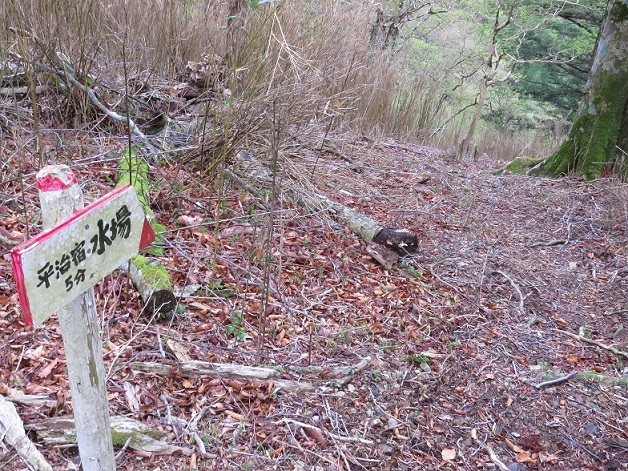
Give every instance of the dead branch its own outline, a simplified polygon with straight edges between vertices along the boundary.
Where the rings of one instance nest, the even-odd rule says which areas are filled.
[[[483,442],[478,439],[476,439],[476,441],[481,447],[483,449],[487,452],[491,460],[500,470],[505,471],[509,471],[509,468],[504,464],[490,447]]]
[[[34,407],[42,406],[52,408],[57,406],[58,402],[54,399],[49,398],[48,396],[40,395],[28,395],[16,390],[10,388],[4,393],[6,394],[5,399],[14,403]]]
[[[115,416],[110,418],[112,433],[124,440],[123,446],[130,440],[126,446],[138,451],[152,453],[160,455],[168,455],[179,453],[188,456],[194,451],[190,448],[171,445],[163,441],[152,438],[156,431],[136,420],[127,417]],[[46,444],[59,446],[68,445],[76,445],[76,434],[73,418],[51,418],[35,424],[28,425],[28,429],[35,431],[39,439]]]
[[[367,356],[361,361],[356,365],[344,368],[341,370],[344,373],[342,377],[334,381],[333,382],[335,387],[338,388],[344,387],[346,384],[350,382],[357,373],[364,369],[371,364],[371,357]]]
[[[0,243],[5,245],[11,247],[17,246],[20,242],[19,241],[15,241],[5,236],[0,233]]]
[[[263,197],[261,196],[261,192],[257,190],[250,185],[245,181],[229,169],[225,168],[224,171],[226,177],[233,183],[249,193],[257,198],[262,205],[262,206],[267,207],[266,203],[263,201]]]
[[[197,446],[199,452],[204,459],[216,459],[218,455],[211,453],[207,452],[205,445],[202,439],[197,430],[198,422],[203,419],[210,410],[210,406],[204,406],[188,423],[188,434],[192,436]]]
[[[292,424],[305,429],[312,429],[322,434],[327,436],[332,439],[343,442],[355,442],[367,445],[372,445],[375,443],[371,440],[365,439],[358,437],[352,437],[340,436],[328,431],[328,430],[317,427],[301,422],[288,418],[283,418],[279,420],[271,423],[278,425],[283,424]]]
[[[528,246],[529,248],[533,248],[541,246],[549,247],[550,246],[561,245],[567,244],[569,241],[566,239],[554,239],[546,242],[544,241],[534,243]]]
[[[563,377],[543,382],[536,385],[534,386],[538,389],[541,389],[561,384],[566,382],[570,379],[578,374],[578,372],[576,371],[572,371],[567,375]]]
[[[272,368],[256,367],[234,364],[224,364],[190,360],[182,362],[176,365],[154,362],[135,362],[130,364],[130,368],[135,371],[140,371],[165,376],[175,372],[179,372],[182,376],[191,377],[198,375],[205,375],[215,377],[230,377],[248,380],[272,380],[278,390],[283,389],[292,392],[310,393],[314,391],[317,385],[307,382],[279,379],[280,371]],[[319,376],[318,385],[336,388],[341,388],[351,381],[356,374],[367,367],[371,362],[371,357],[367,356],[355,365],[332,369],[316,367],[299,367],[291,366],[290,370],[303,374],[313,374]],[[321,377],[332,377],[337,379],[326,379]]]
[[[500,270],[495,270],[490,273],[496,274],[494,273],[500,274],[509,281],[509,282],[517,294],[519,301],[518,309],[522,315],[525,315],[524,301],[524,297],[521,291],[517,285],[509,275]]]
[[[10,96],[14,97],[22,95],[27,95],[29,92],[29,86],[23,86],[21,87],[8,87],[0,88],[0,96]],[[35,94],[37,95],[42,93],[50,87],[44,85],[40,85],[35,87]]]
[[[616,355],[621,356],[628,359],[628,352],[618,350],[613,347],[603,344],[601,342],[591,339],[575,334],[565,331],[558,329],[554,329],[558,332],[569,336],[573,338],[589,344],[594,345],[611,352]]]
[[[122,448],[115,454],[114,460],[117,461],[124,453],[130,444],[131,441],[133,437],[131,436],[129,436],[126,441]]]
[[[331,369],[319,367],[314,367],[310,366],[306,367],[302,367],[290,366],[291,370],[300,372],[334,377],[338,377],[339,378],[328,381],[326,385],[336,388],[341,388],[351,381],[356,374],[364,369],[371,364],[372,358],[368,355],[357,364],[346,367],[342,367]]]
[[[85,93],[93,104],[107,116],[115,121],[128,125],[130,130],[149,150],[152,154],[158,154],[159,150],[156,146],[152,144],[143,132],[138,127],[130,117],[121,115],[107,108],[97,97],[92,88],[78,81],[74,75],[72,65],[68,57],[61,52],[52,53],[52,49],[41,39],[33,32],[12,27],[11,26],[10,31],[17,35],[23,35],[33,40],[49,59],[52,62],[53,72]]]
[[[174,365],[154,362],[134,362],[130,364],[131,369],[135,371],[140,371],[162,375],[170,374],[174,369],[179,371],[183,376],[205,375],[217,377],[221,377],[225,376],[246,379],[252,379],[263,380],[277,377],[279,373],[277,370],[270,368],[245,366],[247,365],[213,363],[200,361],[191,360]]]
[[[207,452],[205,445],[202,438],[200,436],[198,432],[192,432],[192,435],[197,446],[199,452],[203,459],[216,459],[219,455],[215,454]]]
[[[140,139],[140,141],[154,154],[160,153],[157,147],[153,145],[130,117],[123,116],[111,110],[101,103],[92,89],[88,86],[81,83],[75,78],[71,72],[70,60],[63,54],[58,51],[57,55],[63,67],[63,73],[67,80],[85,93],[93,104],[107,116],[115,121],[117,121],[128,125],[131,132]]]
[[[569,435],[563,431],[561,431],[562,435],[566,437],[571,442],[572,446],[575,445],[582,449],[584,451],[589,455],[595,459],[599,461],[604,461],[600,457],[593,452],[587,447],[581,443],[576,440],[573,436]]]
[[[26,435],[23,424],[13,404],[0,395],[0,443],[5,442],[10,446],[14,448],[17,453],[28,465],[29,469],[45,471],[53,471],[50,465],[28,437]]]
[[[355,163],[354,159],[341,152],[333,143],[326,139],[323,145],[318,151],[328,152],[352,164],[356,164]]]
[[[165,376],[169,375],[174,371],[179,372],[182,376],[191,377],[198,375],[205,375],[215,377],[231,377],[249,380],[272,380],[277,389],[284,389],[291,392],[298,392],[307,393],[315,390],[315,386],[309,383],[287,380],[276,378],[280,373],[276,370],[271,368],[255,367],[233,364],[224,364],[196,361],[188,361],[174,365],[152,362],[135,362],[130,364],[130,368],[135,371],[140,371]]]

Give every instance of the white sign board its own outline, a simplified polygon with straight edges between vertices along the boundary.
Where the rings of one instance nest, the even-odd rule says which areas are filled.
[[[53,313],[67,304],[151,243],[154,239],[154,233],[146,219],[144,211],[133,188],[125,184],[46,231],[14,248],[12,252],[12,262],[24,319],[27,324],[36,327],[44,321]]]

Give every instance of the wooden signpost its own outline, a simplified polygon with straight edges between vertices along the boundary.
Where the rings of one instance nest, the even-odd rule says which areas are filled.
[[[57,311],[66,354],[79,451],[84,471],[114,471],[115,467],[106,391],[106,384],[98,320],[96,312],[93,285],[154,241],[154,235],[135,192],[131,186],[121,187],[84,208],[82,193],[74,175],[66,165],[44,167],[37,175],[44,232],[12,249],[12,262],[24,319],[27,324],[36,327]]]

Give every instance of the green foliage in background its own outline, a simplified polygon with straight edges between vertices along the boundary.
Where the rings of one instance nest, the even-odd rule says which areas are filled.
[[[551,104],[561,116],[568,116],[576,110],[582,95],[582,90],[589,74],[594,46],[606,6],[606,1],[592,0],[583,0],[577,5],[566,5],[555,15],[548,16],[542,27],[529,32],[519,47],[519,54],[523,61],[539,61],[524,63],[518,66],[516,77],[512,84],[513,89],[538,101]]]
[[[405,36],[404,49],[396,54],[396,61],[404,61],[408,81],[419,80],[431,86],[424,89],[431,92],[430,107],[422,107],[420,113],[427,115],[418,122],[433,126],[434,134],[451,130],[447,139],[449,144],[457,139],[455,126],[459,126],[458,137],[469,120],[473,104],[477,98],[482,70],[487,61],[488,49],[496,22],[505,22],[508,7],[514,2],[513,17],[507,27],[499,33],[492,61],[500,60],[495,72],[495,81],[488,89],[479,127],[485,139],[492,134],[517,136],[523,133],[536,133],[529,138],[544,139],[551,145],[564,135],[579,104],[588,75],[593,51],[606,4],[604,0],[584,0],[576,4],[547,0],[516,1],[462,0],[458,2],[434,2],[447,8],[447,12],[428,17],[416,30],[407,25],[404,30],[414,32]],[[501,11],[496,19],[498,7]]]
[[[512,22],[499,35],[495,57],[502,55],[496,77],[509,79],[489,87],[477,133],[477,150],[505,158],[544,153],[563,136],[576,109],[589,71],[592,51],[606,4],[604,0],[581,0],[575,3],[556,0],[438,0],[428,1],[315,0],[307,2],[247,0],[238,3],[186,1],[84,2],[33,0],[26,7],[18,2],[0,2],[0,44],[0,63],[16,39],[7,26],[35,32],[51,50],[64,52],[80,77],[94,77],[94,85],[117,81],[122,63],[126,63],[131,77],[184,77],[188,61],[198,64],[207,53],[225,61],[216,70],[215,95],[225,98],[214,101],[202,122],[210,155],[221,155],[227,144],[234,146],[250,128],[262,136],[267,130],[259,128],[271,104],[296,131],[317,125],[334,130],[348,128],[373,135],[386,134],[448,148],[455,147],[468,128],[487,59],[498,7],[504,9],[516,2]],[[26,42],[24,51],[34,51],[33,63],[46,62],[46,56]],[[68,107],[58,106],[55,113],[62,115]]]

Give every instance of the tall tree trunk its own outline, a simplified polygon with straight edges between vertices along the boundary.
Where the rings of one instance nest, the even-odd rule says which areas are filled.
[[[542,173],[551,176],[574,174],[590,179],[600,178],[607,167],[614,164],[624,177],[628,177],[628,159],[626,155],[628,143],[628,0],[609,0],[606,16],[603,21],[594,52],[594,59],[581,106],[567,139],[555,153],[549,157],[541,169]]]
[[[628,101],[624,105],[623,117],[618,135],[617,149],[617,153],[615,161],[615,169],[616,173],[620,173],[622,176],[624,181],[628,181]]]
[[[498,55],[497,50],[500,33],[511,23],[515,9],[520,0],[513,0],[508,7],[506,11],[506,19],[500,23],[500,17],[503,12],[502,7],[499,3],[495,14],[495,20],[492,31],[491,39],[486,59],[482,68],[482,79],[475,109],[466,137],[462,141],[459,146],[457,158],[462,159],[470,152],[471,146],[476,129],[484,104],[488,87],[497,82],[505,81],[510,75],[510,71],[505,78],[497,79],[496,77],[504,53]]]
[[[485,74],[482,80],[478,97],[473,116],[466,136],[461,143],[459,147],[458,158],[461,159],[470,152],[471,145],[476,128],[478,122],[484,105],[486,94],[489,84],[488,78]]]

